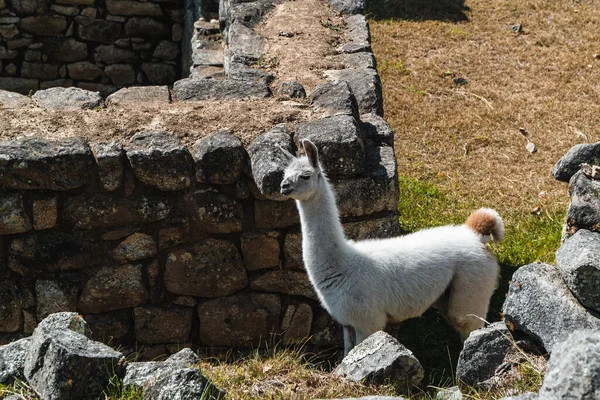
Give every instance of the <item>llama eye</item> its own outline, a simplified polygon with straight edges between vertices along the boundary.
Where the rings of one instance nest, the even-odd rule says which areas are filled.
[[[310,179],[310,175],[302,175],[299,177],[303,180],[308,180]]]

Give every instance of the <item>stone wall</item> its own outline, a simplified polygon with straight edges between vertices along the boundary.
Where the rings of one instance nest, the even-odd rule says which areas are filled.
[[[0,88],[26,94],[41,89],[58,86],[75,86],[107,95],[124,86],[152,84],[171,84],[181,76],[181,65],[180,44],[183,34],[184,12],[184,0],[152,0],[145,2],[133,0],[0,0]]]

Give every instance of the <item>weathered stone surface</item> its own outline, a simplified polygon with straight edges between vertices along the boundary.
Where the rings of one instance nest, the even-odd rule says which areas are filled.
[[[162,250],[179,244],[186,243],[189,238],[189,224],[184,224],[186,225],[164,228],[159,230],[158,236],[159,240],[158,241],[159,249]]]
[[[0,36],[8,40],[12,39],[19,35],[19,31],[16,26],[17,25],[11,24],[7,25],[0,25]]]
[[[273,74],[257,69],[240,62],[228,62],[226,57],[225,62],[225,71],[226,79],[241,81],[253,82],[257,84],[270,85],[276,77]]]
[[[19,26],[21,30],[40,36],[45,36],[52,37],[64,32],[67,28],[67,19],[61,16],[47,15],[39,15],[37,16],[32,16],[21,19]]]
[[[44,40],[43,53],[54,60],[65,62],[76,62],[85,59],[88,55],[87,44],[78,41],[72,38],[54,37]]]
[[[121,24],[117,23],[98,19],[80,16],[75,18],[76,25],[79,38],[86,41],[109,44],[114,43],[121,35]],[[137,3],[141,5],[145,3]]]
[[[217,184],[233,184],[240,176],[243,168],[246,154],[242,143],[232,132],[218,132],[198,140],[194,145],[192,153],[196,167],[196,180],[199,182],[207,182]]]
[[[176,342],[183,342],[187,340],[192,328],[192,319],[193,309],[188,307],[171,307],[167,308],[147,307],[136,307],[134,311],[135,329],[136,339],[141,342],[151,344],[155,343]]]
[[[22,310],[20,296],[14,282],[6,280],[0,283],[0,304],[2,305],[0,308],[0,332],[5,333],[15,332],[21,329],[22,325]]]
[[[40,230],[53,228],[56,224],[58,215],[58,207],[57,198],[48,198],[46,199],[38,199],[33,201],[33,226],[35,230]]]
[[[361,14],[358,15],[353,15],[345,18],[346,26],[347,30],[346,35],[350,42],[371,42],[369,27],[365,16]]]
[[[17,380],[24,380],[24,368],[25,358],[31,342],[31,338],[24,338],[3,346],[0,346],[0,384],[8,385],[12,384]]]
[[[101,45],[96,47],[94,55],[94,60],[101,63],[105,64],[128,63],[135,63],[138,59],[138,55],[134,52],[130,50],[124,49],[119,48],[113,45]]]
[[[268,233],[248,232],[241,235],[241,247],[246,269],[250,271],[278,267],[280,264],[280,247],[277,232]]]
[[[144,183],[164,191],[171,191],[184,189],[190,186],[193,173],[193,160],[186,148],[174,137],[165,132],[157,131],[145,131],[135,134],[130,140],[130,144],[127,153],[128,158],[135,176]]]
[[[60,78],[55,80],[47,81],[40,82],[40,90],[43,90],[55,87],[60,87],[67,88],[73,86],[74,84],[73,80]],[[58,70],[60,74],[62,70],[66,71],[66,68],[62,67]]]
[[[505,397],[499,400],[537,400],[540,398],[538,394],[539,393],[528,392],[527,393],[523,393],[519,395],[513,396]]]
[[[214,66],[223,67],[224,63],[223,50],[199,49],[195,49],[192,55],[192,63],[193,67],[202,66]]]
[[[75,5],[85,5],[90,6],[94,5],[94,4],[96,0],[56,0],[56,2],[60,4]]]
[[[524,332],[540,341],[548,353],[552,353],[557,345],[571,333],[579,329],[600,329],[600,319],[593,316],[578,302],[563,282],[557,269],[547,264],[530,264],[519,269],[514,273],[509,287],[509,291],[503,307],[504,316],[510,329]]]
[[[86,90],[94,92],[99,92],[101,96],[105,97],[117,91],[117,87],[115,85],[99,83],[95,82],[78,82],[76,87]]]
[[[19,14],[33,14],[46,12],[48,8],[49,0],[8,0],[8,4],[12,10]],[[5,7],[0,7],[0,9],[3,8]],[[4,4],[4,2],[1,3]]]
[[[31,98],[27,96],[17,93],[4,90],[0,90],[0,109],[12,109],[23,108],[31,104],[32,102]]]
[[[127,309],[104,313],[97,313],[84,315],[85,320],[87,321],[91,332],[91,337],[95,340],[101,341],[105,344],[124,337],[128,335],[133,325],[133,320],[131,310]]]
[[[0,77],[0,89],[17,92],[24,95],[28,95],[39,88],[39,81],[36,79],[16,78],[12,77]],[[2,59],[2,47],[0,47],[0,59]],[[7,66],[5,70],[9,67]]]
[[[243,347],[255,347],[263,344],[270,339],[271,333],[277,331],[281,309],[281,303],[278,295],[270,294],[245,293],[229,297],[209,300],[198,307],[198,313],[200,320],[200,341],[204,344],[214,346]]]
[[[383,107],[381,82],[376,70],[370,69],[345,69],[339,70],[326,71],[325,74],[332,80],[336,82],[343,81],[347,82],[357,101],[360,113],[374,113],[383,117]]]
[[[355,117],[358,121],[358,105],[355,97],[347,83],[343,81],[341,82],[331,82],[319,85],[313,89],[310,95],[310,103],[327,116],[331,116],[341,114]]]
[[[122,264],[127,262],[139,260],[156,256],[157,252],[157,246],[155,241],[151,236],[137,232],[128,237],[117,246],[112,255],[114,260]]]
[[[305,139],[311,140],[319,150],[319,159],[321,164],[327,173],[331,175],[356,175],[362,173],[365,168],[365,151],[363,142],[356,122],[353,117],[345,115],[339,115],[309,122],[301,123],[296,126],[296,134],[299,142]],[[362,197],[366,199],[365,195],[361,194]]]
[[[293,81],[283,81],[278,84],[277,91],[278,95],[287,97],[292,98],[306,98],[306,92],[303,86],[299,82]]]
[[[191,246],[176,250],[168,254],[165,267],[164,278],[165,288],[171,293],[203,297],[217,297],[230,295],[246,287],[249,282],[240,256],[235,246],[231,243],[223,240],[208,239],[205,241]]]
[[[64,312],[51,315],[39,324],[33,333],[30,348],[25,359],[24,374],[31,388],[37,392],[41,398],[50,400],[88,398],[93,398],[100,395],[103,389],[114,375],[122,376],[122,363],[125,357],[120,353],[101,343],[93,341],[84,336],[85,328],[85,321],[75,313]],[[69,379],[70,384],[66,384],[65,379]]]
[[[35,102],[40,106],[49,110],[89,110],[94,109],[103,105],[103,100],[98,92],[93,92],[73,87],[65,88],[59,87],[37,91],[32,97]]]
[[[136,265],[126,264],[126,265],[115,267],[103,267],[88,280],[85,285],[79,298],[78,308],[82,311],[91,313],[104,312],[125,308],[129,308],[144,304],[148,297],[148,293],[143,281],[142,270],[142,265]]]
[[[134,17],[129,19],[125,25],[125,33],[127,37],[138,37],[146,39],[150,39],[169,38],[171,31],[168,26],[152,18],[146,17]]]
[[[4,235],[20,233],[30,231],[32,226],[30,218],[25,211],[23,203],[23,197],[19,194],[4,194],[0,196],[0,234]]]
[[[13,59],[17,57],[19,53],[15,50],[8,50],[4,47],[0,45],[0,60]],[[8,65],[5,69],[6,70],[8,69]],[[12,75],[14,74],[9,74]]]
[[[115,85],[121,86],[130,84],[134,83],[136,79],[135,74],[135,70],[131,65],[127,64],[113,64],[105,67],[105,73]]]
[[[122,382],[126,386],[131,386],[144,389],[154,381],[158,380],[162,376],[172,374],[179,369],[189,367],[194,367],[200,360],[198,356],[190,349],[184,349],[179,352],[171,356],[163,362],[149,361],[151,362],[134,362],[127,365],[125,375]]]
[[[36,306],[36,318],[39,323],[48,316],[55,313],[63,311],[76,311],[77,307],[77,303],[78,287],[71,282],[67,281],[51,280],[37,280],[35,284]]]
[[[166,106],[169,102],[169,92],[167,86],[145,86],[141,87],[135,87],[123,88],[112,94],[106,99],[107,106],[112,106],[132,108],[140,108],[156,106]]]
[[[556,399],[574,399],[591,400],[600,398],[600,331],[575,331],[563,342],[556,347],[548,362],[543,384],[539,394],[541,398]]]
[[[225,233],[238,232],[242,231],[243,210],[240,202],[236,199],[220,192],[214,189],[207,189],[205,190],[199,190],[186,197],[188,203],[192,205],[191,213],[200,230],[204,232],[213,233]]]
[[[494,376],[497,368],[502,364],[506,355],[512,346],[511,335],[503,322],[497,322],[487,327],[473,331],[464,343],[464,347],[460,354],[456,371],[457,379],[465,384],[473,386]]]
[[[389,238],[397,236],[402,233],[400,227],[398,214],[394,213],[388,216],[380,218],[342,224],[348,238],[356,241],[368,239]]]
[[[175,96],[180,100],[226,100],[250,98],[265,98],[271,95],[268,85],[261,82],[230,80],[225,80],[195,79],[187,78],[175,82],[173,89]]]
[[[255,210],[255,221],[257,229],[275,229],[284,228],[300,224],[299,215],[294,201],[278,201],[258,200],[254,202]]]
[[[8,252],[8,264],[10,269],[22,275],[28,275],[34,273],[42,273],[77,270],[93,266],[98,263],[97,258],[90,257],[90,254],[95,254],[96,249],[94,243],[88,239],[81,238],[60,232],[51,233],[36,233],[12,240]]]
[[[368,382],[381,383],[389,380],[397,383],[400,387],[411,388],[420,384],[424,376],[424,370],[413,354],[394,338],[383,331],[379,331],[370,336],[351,350],[336,369],[336,373],[349,380],[359,382],[364,380]]]
[[[307,304],[301,303],[297,305],[289,305],[286,310],[282,323],[281,328],[283,332],[283,344],[296,344],[305,343],[310,336],[311,325],[313,316],[311,307]]]
[[[255,26],[274,6],[274,2],[263,0],[257,0],[259,1],[243,2],[232,2],[231,6],[223,14],[227,15],[227,22],[231,23],[238,21],[249,27]]]
[[[333,182],[341,216],[352,216],[367,215],[383,211],[396,211],[398,199],[398,184],[396,163],[393,148],[389,147],[367,148],[365,173],[359,178],[351,180],[341,180]]]
[[[151,381],[145,391],[144,398],[146,400],[158,399],[162,400],[173,399],[184,399],[223,398],[223,393],[216,389],[200,372],[197,368],[180,368],[168,374],[164,374],[154,381]]]
[[[155,49],[153,54],[153,58],[158,58],[164,60],[176,60],[180,53],[179,45],[171,41],[164,40],[159,43]]]
[[[46,79],[54,79],[58,77],[58,65],[49,64],[45,63],[41,63],[23,62],[21,69],[21,76],[25,78]]]
[[[68,64],[67,69],[70,77],[74,79],[81,80],[93,80],[103,75],[103,70],[96,65],[86,61]]]
[[[596,232],[600,232],[600,195],[600,180],[591,179],[580,171],[574,174],[569,183],[569,192],[571,200],[567,213],[566,222],[566,229],[569,235],[573,234],[580,229],[585,229]]]
[[[563,280],[581,304],[600,313],[600,293],[598,289],[600,286],[600,234],[591,232],[583,229],[578,231],[560,247],[556,254],[557,265]]]
[[[332,9],[342,15],[362,14],[365,8],[365,4],[364,0],[328,0],[329,3]]]
[[[293,295],[302,296],[316,300],[319,300],[305,272],[286,270],[273,270],[265,273],[254,279],[250,282],[250,289],[258,291],[281,293]]]
[[[170,84],[174,82],[177,75],[173,65],[162,63],[142,63],[142,69],[148,79],[150,83],[158,85]]]
[[[107,9],[110,14],[124,16],[153,16],[157,17],[163,15],[162,11],[159,5],[155,3],[147,2],[146,3],[137,1],[125,0],[107,0],[106,5]]]
[[[278,125],[270,131],[258,137],[252,142],[248,148],[248,153],[250,157],[252,173],[253,178],[262,195],[267,199],[280,201],[288,198],[280,193],[280,185],[284,175],[284,171],[289,162],[291,155],[295,155],[295,147],[291,136],[283,125]]]
[[[378,115],[373,113],[365,114],[360,116],[361,122],[361,129],[365,136],[367,143],[377,146],[388,145],[393,147],[394,141],[394,131],[384,119]]]
[[[50,9],[56,12],[56,13],[68,16],[75,16],[79,14],[79,9],[76,7],[62,6],[54,4],[50,6]]]
[[[592,165],[600,165],[600,142],[590,144],[578,144],[572,147],[555,165],[552,170],[552,175],[560,181],[569,182],[572,176],[580,170],[580,164],[585,163]]]
[[[267,42],[260,34],[244,25],[238,21],[235,21],[229,26],[228,33],[228,50],[233,53],[235,58],[241,58],[242,62],[247,64],[257,60],[268,51],[268,46]]]
[[[285,238],[284,245],[284,255],[285,259],[284,268],[292,270],[305,270],[302,253],[302,233],[288,233]]]
[[[126,199],[119,196],[102,196],[97,194],[93,196],[83,195],[67,199],[62,211],[62,217],[68,226],[81,229],[111,228],[133,224],[157,222],[173,218],[180,219],[183,213],[183,205],[179,198],[151,196],[134,196]]]
[[[322,308],[319,307],[313,310],[313,321],[311,329],[312,335],[309,343],[322,348],[343,348],[343,329],[341,325],[334,321],[330,315]]]
[[[121,144],[114,142],[98,142],[94,143],[90,146],[98,167],[98,171],[100,182],[104,190],[109,191],[113,191],[119,188],[122,183],[124,171],[124,152]]]
[[[365,69],[375,69],[377,64],[374,54],[371,52],[359,52],[357,53],[348,53],[337,55],[333,59],[343,64],[346,68]]]

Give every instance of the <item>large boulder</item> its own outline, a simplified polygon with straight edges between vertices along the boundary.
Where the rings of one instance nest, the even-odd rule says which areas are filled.
[[[349,380],[357,382],[364,381],[375,383],[382,383],[388,380],[403,388],[408,389],[419,386],[424,376],[424,369],[414,355],[394,338],[383,331],[379,331],[370,336],[351,350],[336,369],[337,374]]]
[[[103,389],[115,375],[118,377],[122,376],[124,355],[105,345],[91,340],[85,335],[90,333],[86,328],[86,324],[82,317],[73,312],[62,312],[53,314],[42,321],[36,328],[33,333],[29,350],[25,359],[24,374],[31,388],[45,400],[60,400],[93,398],[100,395]]]
[[[32,339],[28,337],[16,341],[4,346],[0,346],[0,384],[12,384],[16,380],[24,380],[24,365],[26,356]]]
[[[316,86],[311,92],[309,99],[312,105],[327,116],[337,115],[339,114],[352,116],[358,119],[358,105],[355,97],[347,83],[344,81],[340,82],[330,82]]]
[[[383,103],[381,82],[376,70],[372,69],[344,69],[342,70],[332,70],[324,72],[332,81],[337,82],[343,81],[347,82],[357,101],[360,113],[374,113],[383,117]]]
[[[594,309],[596,312],[600,312],[600,233],[596,233],[581,229],[563,244],[556,254],[556,259],[558,268],[564,281],[575,296],[584,306]]]
[[[572,147],[555,165],[552,170],[552,175],[557,179],[561,181],[568,182],[574,174],[580,170],[580,164],[585,163],[593,165],[600,165],[600,142],[590,144],[578,144]]]
[[[560,274],[556,268],[550,265],[538,263],[534,263],[520,268],[514,274],[511,281],[508,294],[503,307],[503,312],[507,325],[511,330],[521,331],[540,341],[548,353],[552,353],[557,345],[571,333],[580,329],[600,329],[600,319],[590,314],[576,299],[562,280]]]
[[[540,391],[540,397],[551,399],[571,399],[592,400],[600,398],[600,331],[596,330],[590,331],[576,331],[557,346],[551,356],[547,366],[544,382]]]
[[[571,200],[567,213],[566,222],[566,230],[568,237],[580,229],[586,229],[592,231],[600,231],[600,198],[597,193],[600,193],[600,180],[594,179],[586,176],[581,170],[573,175],[569,183],[569,193]]]

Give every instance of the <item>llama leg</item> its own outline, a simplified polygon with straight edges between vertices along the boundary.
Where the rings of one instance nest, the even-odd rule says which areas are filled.
[[[357,345],[364,341],[364,340],[372,334],[376,332],[378,330],[369,330],[355,329],[356,335],[356,343]]]
[[[349,352],[355,345],[355,331],[353,327],[349,326],[343,326],[344,342],[344,356],[346,356]]]

